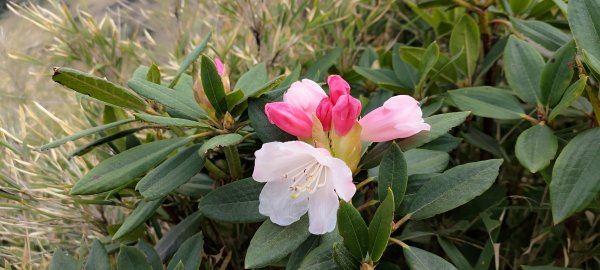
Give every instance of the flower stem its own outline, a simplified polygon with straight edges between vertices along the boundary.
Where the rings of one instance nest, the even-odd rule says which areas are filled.
[[[396,230],[410,219],[411,215],[412,214],[408,214],[398,221],[399,222],[394,223],[394,224],[392,228],[392,232]]]
[[[228,177],[227,174],[208,159],[205,159],[204,167],[211,173],[216,177],[219,179],[224,179]]]
[[[231,146],[224,147],[224,153],[226,158],[230,173],[231,178],[235,180],[235,179],[239,179],[242,177],[243,171],[241,164],[241,162],[238,151],[237,146],[233,145]]]
[[[389,241],[395,244],[399,245],[403,248],[409,248],[409,246],[402,241],[391,237],[390,236]]]

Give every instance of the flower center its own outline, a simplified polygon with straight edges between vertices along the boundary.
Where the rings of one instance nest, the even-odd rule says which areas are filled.
[[[284,174],[284,178],[287,179],[292,178],[293,184],[289,188],[289,190],[295,192],[295,193],[290,196],[293,198],[297,198],[300,194],[304,192],[313,193],[319,188],[324,186],[327,179],[323,164],[318,163],[316,160],[312,160],[292,170],[288,173]]]

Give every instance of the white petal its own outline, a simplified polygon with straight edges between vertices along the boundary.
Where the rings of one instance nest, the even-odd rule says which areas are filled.
[[[335,191],[339,196],[342,199],[346,201],[350,201],[354,195],[356,191],[356,187],[353,182],[352,172],[345,162],[337,158],[331,157],[320,157],[319,162],[327,167],[326,172],[327,181],[332,184]]]
[[[326,185],[309,196],[309,207],[308,211],[309,217],[309,232],[318,235],[333,231],[335,227],[337,218],[336,213],[339,206],[339,201],[336,193],[333,189],[332,185]]]
[[[279,142],[272,142],[263,144],[262,148],[255,152],[256,157],[254,171],[252,176],[256,181],[261,182],[277,181],[282,180],[284,175],[301,165],[309,162],[314,159],[310,152],[298,150],[296,144],[308,144],[296,141],[283,143]]]
[[[268,216],[272,222],[281,226],[286,226],[291,224],[300,219],[300,217],[306,213],[309,206],[308,197],[306,193],[301,194],[296,198],[292,198],[293,193],[289,189],[292,183],[291,179],[282,181],[272,182],[268,182],[260,193],[259,200],[259,212],[263,215]]]

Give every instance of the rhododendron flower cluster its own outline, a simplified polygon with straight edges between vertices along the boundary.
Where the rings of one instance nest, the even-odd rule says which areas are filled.
[[[383,106],[374,110],[359,120],[362,107],[359,100],[350,95],[350,85],[338,75],[330,75],[327,80],[329,95],[314,81],[305,79],[293,83],[283,96],[283,101],[270,103],[265,106],[265,112],[270,122],[286,132],[298,137],[299,141],[266,143],[255,153],[256,159],[253,177],[256,181],[267,182],[260,195],[260,213],[269,217],[274,224],[286,226],[298,220],[307,212],[309,216],[309,231],[314,234],[322,234],[332,231],[335,227],[339,198],[347,201],[351,200],[356,190],[352,180],[353,172],[356,172],[362,152],[362,141],[379,142],[408,137],[431,127],[424,122],[418,101],[409,96],[395,96],[386,101]]]

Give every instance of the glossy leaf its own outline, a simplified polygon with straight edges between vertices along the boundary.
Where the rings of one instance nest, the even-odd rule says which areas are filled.
[[[533,20],[524,20],[516,18],[511,18],[510,21],[517,31],[522,33],[536,43],[551,51],[555,51],[567,43],[571,38],[566,34],[562,31],[547,23],[541,21]]]
[[[333,245],[320,245],[320,246],[312,250],[306,257],[303,261],[299,269],[297,270],[334,270],[338,268],[334,260],[333,255],[333,251],[332,249]]]
[[[337,266],[342,270],[352,270],[359,269],[359,265],[360,265],[359,261],[357,261],[343,244],[339,243],[334,243],[333,248],[333,258]]]
[[[168,257],[169,257],[189,238],[199,231],[200,227],[200,224],[204,217],[200,211],[197,211],[187,217],[168,231],[168,233],[163,236],[156,245],[155,248],[160,257],[164,261]]]
[[[201,56],[201,73],[200,73],[203,89],[206,96],[218,115],[223,115],[227,111],[227,107],[226,96],[224,88],[223,83],[212,60],[206,56]]]
[[[153,83],[146,80],[132,79],[128,81],[128,86],[137,93],[147,98],[155,101],[163,105],[169,109],[192,119],[206,118],[205,114],[198,104],[189,102],[189,98],[182,93],[169,88],[165,86]]]
[[[462,17],[454,27],[450,36],[450,53],[453,55],[461,54],[455,63],[463,72],[464,76],[470,79],[475,71],[481,48],[480,33],[478,25],[476,21],[472,17],[467,14]]]
[[[202,144],[195,144],[181,151],[168,159],[155,168],[146,175],[137,183],[136,188],[141,194],[145,198],[148,200],[158,199],[167,195],[186,182],[195,175],[200,172],[204,165],[204,158],[197,153]]]
[[[537,172],[549,165],[551,161],[556,155],[558,148],[558,141],[552,130],[546,125],[536,125],[521,133],[517,139],[515,147],[515,154],[517,158],[523,166],[533,173]]]
[[[524,112],[518,100],[508,91],[498,88],[486,86],[479,86],[477,87],[471,87],[448,91],[448,93],[453,102],[463,111],[470,111],[475,115],[497,119],[520,119]]]
[[[394,201],[398,206],[402,201],[406,190],[408,178],[408,171],[406,159],[400,148],[396,143],[392,143],[389,149],[383,157],[380,165],[377,179],[378,185],[378,192],[381,201],[385,199],[384,193],[386,194],[389,187],[394,195]]]
[[[84,269],[87,270],[110,270],[111,268],[109,257],[106,249],[102,243],[95,239],[92,243],[91,249],[87,257]]]
[[[122,120],[103,125],[98,126],[87,129],[69,136],[56,140],[44,145],[39,147],[38,150],[43,151],[57,147],[67,142],[76,140],[83,137],[96,133],[106,130],[135,121],[135,119],[126,119]]]
[[[443,171],[447,166],[451,157],[445,152],[423,149],[412,149],[404,153],[408,169],[408,175],[420,174],[433,173]],[[397,203],[399,206],[401,200]]]
[[[204,241],[203,238],[202,233],[198,233],[188,239],[181,245],[177,251],[173,256],[170,261],[167,267],[167,270],[174,270],[178,263],[182,262],[185,270],[195,270],[199,269],[202,257]]]
[[[119,107],[135,109],[136,110],[144,110],[146,106],[145,102],[127,89],[104,79],[94,76],[90,74],[69,68],[60,67],[54,69],[54,73],[52,79],[56,82],[64,86],[83,94],[99,100]]]
[[[148,262],[151,266],[153,270],[164,270],[161,260],[159,256],[153,247],[143,240],[138,240],[137,244],[134,246],[144,253]]]
[[[301,264],[308,254],[318,246],[319,246],[320,238],[322,237],[315,235],[311,235],[296,249],[290,254],[288,261],[286,265],[286,270],[292,270],[300,268]]]
[[[395,206],[394,195],[391,189],[388,189],[385,198],[377,209],[369,226],[368,230],[369,234],[369,256],[372,261],[377,262],[382,256],[386,248],[391,233]]]
[[[530,104],[535,104],[541,101],[540,84],[542,71],[545,63],[542,57],[534,47],[528,43],[513,36],[511,36],[508,41],[507,45],[504,52],[504,67],[506,74],[506,78],[509,85],[522,100]]]
[[[412,219],[424,219],[451,210],[468,202],[474,198],[480,195],[490,187],[494,183],[499,172],[499,168],[503,161],[500,159],[489,160],[469,163],[457,166],[444,172],[444,173],[433,178],[427,182],[419,189],[410,205],[409,210]]]
[[[360,260],[366,257],[368,251],[369,239],[369,234],[367,226],[360,213],[356,209],[356,208],[349,203],[342,200],[340,202],[340,206],[337,212],[337,218],[339,233],[342,237],[345,246],[355,259]]]
[[[541,102],[546,105],[553,106],[557,104],[568,87],[573,77],[575,65],[575,59],[577,52],[574,42],[569,42],[559,49],[558,50],[545,66],[542,72],[541,79]]]
[[[143,252],[138,249],[134,247],[129,246],[121,245],[118,257],[117,258],[117,269],[140,270],[152,270],[152,267],[148,264],[147,259]]]
[[[569,1],[568,6],[568,13],[572,16],[569,16],[569,25],[579,48],[586,51],[597,59],[600,59],[600,3],[596,0],[580,0],[578,1]]]
[[[579,98],[585,89],[587,82],[587,77],[583,77],[571,85],[565,92],[560,101],[552,110],[549,115],[548,119],[551,121],[554,119],[570,106],[574,102]]]
[[[154,213],[160,206],[164,199],[160,198],[152,201],[148,201],[142,200],[130,214],[119,228],[113,236],[114,240],[118,239],[137,228],[140,225],[152,216]]]
[[[407,246],[403,248],[405,258],[410,269],[413,270],[434,270],[432,269],[456,270],[457,268],[453,265],[440,257],[434,254],[424,250],[414,247]]]
[[[209,150],[215,149],[220,147],[231,146],[239,144],[243,140],[243,136],[236,133],[229,134],[224,134],[213,137],[206,141],[204,143],[197,152],[201,155],[199,156],[204,156],[207,152]]]
[[[258,212],[259,201],[259,196],[265,183],[256,182],[251,178],[247,178],[224,185],[211,192],[202,199],[199,204],[199,211],[203,213],[206,217],[215,220],[234,223],[247,223],[258,222],[267,218]]]
[[[301,219],[288,226],[283,227],[272,223],[270,220],[266,220],[258,229],[250,242],[245,259],[245,268],[258,268],[270,265],[285,257],[303,243],[306,238],[311,234],[308,231],[308,216],[304,215]]]
[[[550,184],[550,198],[551,202],[553,219],[555,224],[559,223],[580,210],[585,209],[590,202],[597,196],[600,191],[600,128],[595,128],[582,132],[570,141],[560,154],[555,162],[552,173],[552,180]]]

